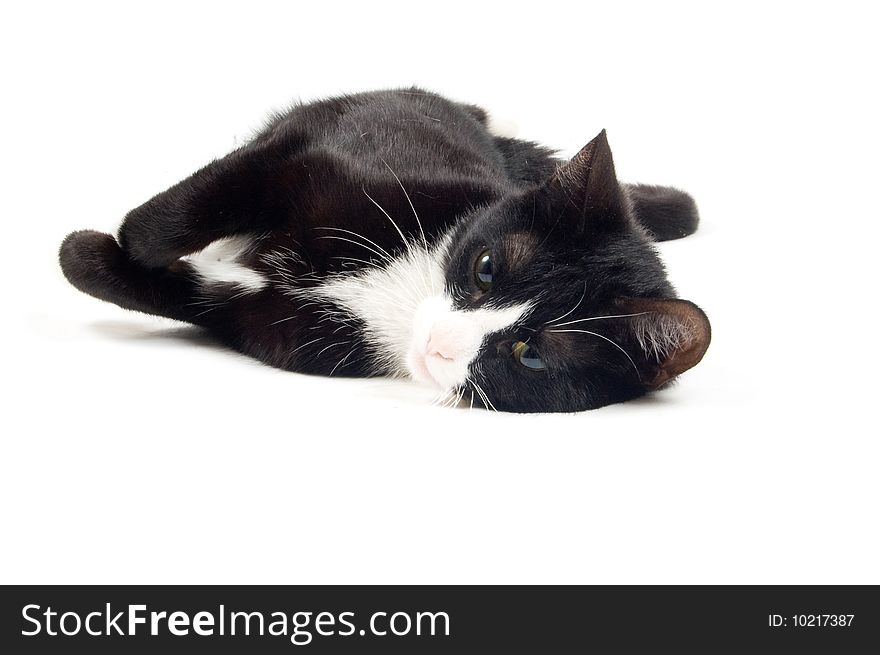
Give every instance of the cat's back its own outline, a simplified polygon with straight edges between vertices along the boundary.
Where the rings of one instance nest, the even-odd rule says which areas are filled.
[[[280,141],[297,143],[304,151],[333,157],[364,176],[390,177],[393,173],[405,178],[455,182],[464,179],[502,186],[507,180],[502,156],[486,126],[486,113],[478,107],[455,102],[433,93],[416,88],[409,88],[347,95],[300,105],[275,118],[256,139],[255,143]]]

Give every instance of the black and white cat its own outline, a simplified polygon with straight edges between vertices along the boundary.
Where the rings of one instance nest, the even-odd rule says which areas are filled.
[[[672,188],[618,184],[604,130],[567,163],[535,143],[492,135],[484,110],[414,88],[352,95],[302,105],[274,118],[253,140],[128,213],[116,237],[92,231],[73,232],[61,245],[60,260],[65,275],[77,289],[125,308],[201,325],[238,350],[271,365],[298,372],[332,376],[407,376],[434,384],[468,403],[498,410],[524,412],[579,411],[630,399],[662,386],[700,361],[710,342],[709,320],[696,305],[676,297],[651,241],[679,238],[695,231],[698,218],[690,196]]]

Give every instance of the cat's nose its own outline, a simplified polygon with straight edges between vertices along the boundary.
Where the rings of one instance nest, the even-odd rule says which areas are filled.
[[[446,319],[436,322],[431,328],[426,348],[426,355],[431,356],[436,356],[448,360],[453,360],[462,353],[462,330],[464,326],[457,324],[461,322],[454,319]]]

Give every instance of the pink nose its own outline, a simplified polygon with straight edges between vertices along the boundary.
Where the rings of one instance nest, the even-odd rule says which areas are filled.
[[[461,352],[462,326],[458,325],[458,321],[451,319],[446,319],[435,323],[432,327],[429,336],[426,348],[426,354],[429,356],[438,356],[444,359],[451,360],[455,359]]]

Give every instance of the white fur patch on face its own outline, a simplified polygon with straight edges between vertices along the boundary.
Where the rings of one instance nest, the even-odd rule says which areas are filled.
[[[522,319],[530,309],[528,303],[502,308],[484,308],[468,311],[454,310],[451,298],[445,295],[428,297],[420,303],[414,316],[412,337],[407,359],[407,368],[414,379],[435,384],[442,389],[452,389],[467,382],[470,366],[477,357],[485,341],[491,334],[510,327]]]
[[[468,370],[488,335],[513,325],[528,312],[528,304],[505,308],[487,308],[471,311],[454,311],[452,300],[444,292],[445,260],[450,240],[447,235],[438,246],[428,252],[414,245],[405,253],[385,264],[356,273],[339,275],[307,292],[332,301],[363,321],[366,339],[376,350],[385,372],[435,384],[444,389],[463,384],[467,378]]]
[[[241,258],[253,247],[255,240],[253,236],[245,235],[226,237],[213,242],[197,253],[184,257],[185,261],[189,262],[204,285],[209,285],[213,283],[224,283],[236,285],[248,292],[256,292],[263,288],[268,282],[262,274],[240,263]]]

